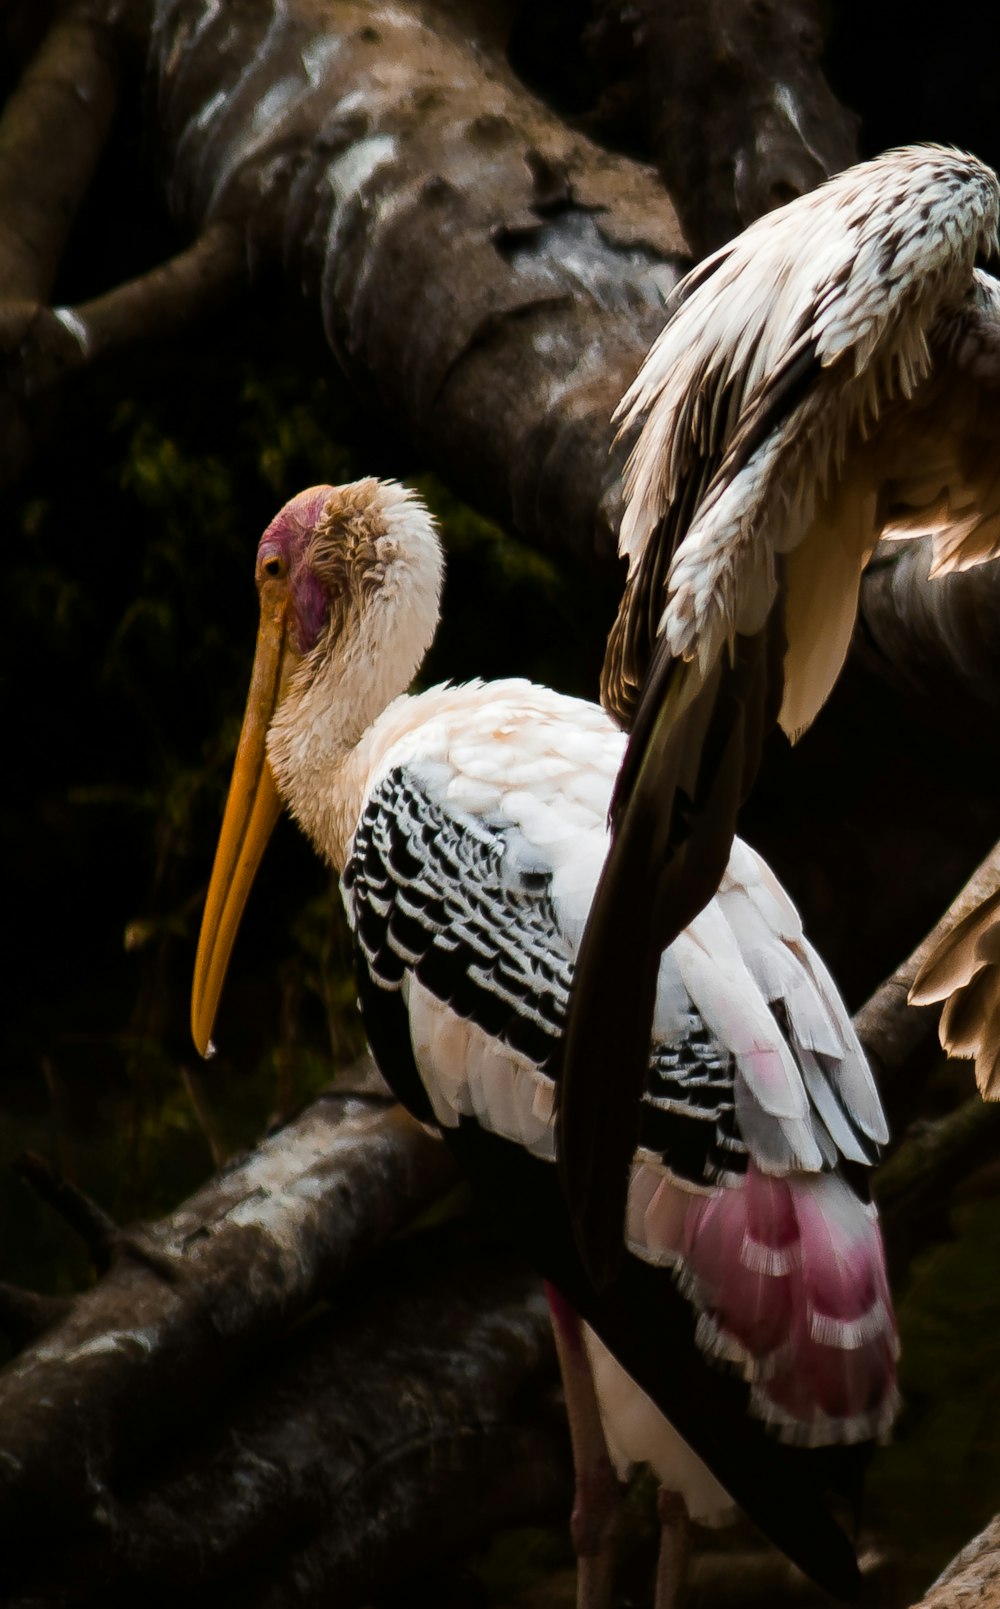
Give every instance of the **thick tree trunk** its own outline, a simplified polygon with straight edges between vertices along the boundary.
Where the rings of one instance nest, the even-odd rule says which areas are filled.
[[[457,26],[449,7],[411,0],[380,11],[376,22],[362,0],[253,1],[235,12],[198,0],[161,0],[152,42],[171,202],[195,233],[224,218],[243,230],[254,255],[281,261],[318,294],[328,338],[347,369],[381,399],[451,482],[540,545],[555,545],[587,561],[613,553],[621,455],[610,456],[613,408],[662,321],[662,303],[684,263],[685,247],[674,211],[652,171],[607,153],[572,131],[520,85],[467,10]]]
[[[815,187],[824,179],[857,160],[857,118],[834,97],[821,70],[823,35],[819,6],[812,0],[670,0],[602,0],[602,9],[631,22],[644,71],[650,130],[659,170],[679,212],[688,239],[697,257],[712,251],[764,213]]]
[[[582,562],[609,561],[615,547],[624,447],[614,445],[613,409],[662,323],[662,303],[688,259],[675,210],[651,169],[607,152],[572,130],[519,83],[504,58],[504,11],[467,0],[402,0],[372,21],[363,0],[251,0],[235,9],[206,0],[140,0],[107,6],[107,39],[96,33],[97,0],[85,6],[94,74],[127,30],[135,50],[152,63],[165,185],[174,210],[199,243],[169,268],[55,318],[36,306],[26,326],[22,293],[0,311],[0,333],[7,327],[9,385],[30,393],[124,341],[171,329],[229,296],[242,273],[277,266],[317,297],[329,341],[359,386],[378,397],[447,481],[530,540]],[[732,174],[691,168],[695,151],[728,151],[750,188],[739,209],[742,222],[851,157],[850,118],[826,90],[817,63],[815,21],[806,3],[789,19],[775,8],[721,0],[696,18],[688,9],[640,8],[635,19],[649,60],[678,79],[660,98],[666,115],[680,119],[677,188],[687,207],[729,205]],[[863,588],[876,637],[884,632],[896,675],[914,685],[927,654],[954,667],[957,682],[993,682],[993,639],[942,630],[937,609],[917,598],[920,562],[907,560],[887,606],[885,576],[873,573]],[[72,163],[47,147],[38,160],[50,192],[80,195],[103,124],[90,118],[91,133]],[[991,582],[979,570],[955,580],[957,624],[992,618]],[[18,110],[33,80],[29,73],[0,134],[30,155]],[[740,95],[723,95],[728,63],[740,59]],[[712,96],[722,96],[741,133],[734,134]],[[694,68],[707,60],[714,87],[710,95]],[[54,236],[43,253],[48,265],[62,237]]]

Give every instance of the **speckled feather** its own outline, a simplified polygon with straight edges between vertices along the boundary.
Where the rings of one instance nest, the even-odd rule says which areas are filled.
[[[858,577],[879,536],[935,532],[935,566],[944,572],[995,552],[1000,541],[1000,473],[985,446],[1000,425],[1000,327],[995,283],[974,271],[976,255],[995,250],[999,199],[995,174],[973,157],[939,147],[915,145],[858,165],[764,217],[694,270],[674,293],[666,325],[620,407],[624,425],[645,421],[627,470],[620,550],[629,560],[629,584],[605,669],[604,700],[626,724],[656,635],[677,659],[695,661],[703,675],[734,633],[760,630],[777,597],[778,555],[786,556],[788,649],[782,725],[794,736],[814,718],[841,666],[854,621]]]
[[[608,844],[607,811],[625,740],[600,708],[521,681],[435,688],[414,697],[392,697],[412,678],[436,625],[442,563],[432,524],[413,495],[370,480],[350,488],[310,490],[282,511],[262,538],[262,554],[280,553],[286,563],[299,658],[268,729],[268,758],[279,791],[323,856],[342,874],[373,1034],[389,1012],[401,1016],[420,1085],[399,1084],[416,1113],[455,1134],[470,1121],[549,1172],[553,1160],[555,1089],[575,957]],[[752,1412],[793,1443],[850,1442],[882,1433],[893,1413],[895,1334],[885,1298],[881,1245],[870,1211],[838,1177],[840,1157],[872,1161],[886,1133],[878,1101],[846,1011],[804,936],[794,908],[758,855],[737,843],[718,896],[660,961],[654,1032],[647,1049],[627,1253],[684,1290],[700,1317],[699,1346],[738,1369],[749,1383]],[[761,1333],[755,1319],[773,1282],[786,1327]],[[784,1378],[804,1348],[813,1386],[791,1402]],[[319,586],[329,601],[324,621],[308,606]]]
[[[628,722],[656,639],[701,677],[734,633],[762,629],[770,609],[781,607],[786,642],[781,723],[792,738],[810,724],[839,674],[853,630],[861,572],[878,540],[932,537],[932,577],[993,559],[1000,545],[1000,285],[974,266],[976,255],[996,253],[998,190],[993,171],[963,153],[926,146],[895,151],[852,169],[761,221],[695,271],[675,292],[673,314],[621,406],[625,422],[646,421],[629,466],[620,548],[630,561],[629,583],[603,672],[605,703]],[[915,1004],[944,1000],[940,1040],[949,1054],[975,1058],[977,1083],[987,1099],[1000,1095],[1000,974],[994,900],[930,957],[913,989]]]
[[[741,1370],[751,1385],[753,1410],[782,1436],[808,1444],[860,1439],[883,1433],[892,1415],[894,1335],[879,1237],[872,1213],[836,1172],[842,1159],[871,1164],[887,1134],[876,1092],[849,1019],[786,894],[758,855],[738,840],[720,892],[664,956],[630,1192],[628,1253],[670,1270],[703,1316],[698,1335],[706,1351]],[[606,810],[623,738],[595,708],[522,683],[451,689],[448,719],[438,709],[426,730],[419,721],[420,703],[442,698],[438,689],[410,701],[414,720],[402,742],[406,763],[372,731],[382,755],[342,872],[345,901],[370,983],[405,1002],[415,1061],[435,1119],[446,1132],[467,1118],[549,1163],[554,1159],[554,1111],[561,1042],[579,930],[607,842]],[[584,759],[578,736],[587,727],[601,739]],[[492,751],[495,733],[503,733],[503,764]]]
[[[652,995],[648,940],[668,945],[712,891],[733,837],[738,812],[759,766],[763,736],[777,720],[793,739],[813,721],[840,672],[854,627],[861,574],[877,541],[931,534],[937,574],[979,562],[1000,552],[1000,289],[974,262],[996,249],[1000,192],[993,172],[969,155],[935,146],[914,146],[862,163],[760,220],[692,271],[669,302],[667,322],[620,407],[623,428],[642,427],[628,465],[620,547],[630,569],[602,674],[602,702],[632,737],[612,806],[616,836],[581,949],[567,1032],[560,1115],[562,1178],[594,1278],[605,1280],[613,1269],[622,1213],[621,1166],[634,1138],[627,1113],[602,1111],[599,1068],[606,1055],[600,1001],[602,988],[631,999],[635,1033],[622,1048],[620,1082],[629,1111],[642,1076]],[[950,1037],[991,1065],[1000,1058],[1000,988],[981,976],[967,991],[961,1026]]]

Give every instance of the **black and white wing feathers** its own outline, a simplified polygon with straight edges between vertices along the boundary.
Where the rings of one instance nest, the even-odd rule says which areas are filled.
[[[396,995],[405,1011],[423,1091],[400,1091],[418,1111],[448,1129],[467,1116],[547,1161],[555,1157],[554,1112],[575,958],[575,935],[560,913],[553,866],[514,821],[479,815],[445,802],[435,778],[410,765],[392,769],[370,790],[341,882],[364,971],[375,994]],[[739,1177],[751,1160],[773,1172],[821,1171],[845,1160],[871,1163],[887,1135],[877,1095],[847,1013],[822,963],[805,938],[798,914],[761,858],[738,840],[718,895],[662,958],[633,1149],[686,1184],[708,1189]],[[606,1089],[614,1089],[614,1062],[606,1067]]]
[[[844,1006],[802,932],[798,914],[760,858],[738,840],[718,895],[663,956],[626,1185],[629,1205],[622,1246],[625,1266],[649,1265],[684,1292],[698,1316],[697,1345],[738,1369],[750,1385],[750,1411],[792,1443],[854,1442],[882,1433],[892,1414],[895,1339],[877,1230],[870,1210],[838,1172],[842,1160],[870,1165],[887,1133],[877,1096]],[[563,919],[555,865],[522,829],[536,812],[520,791],[521,819],[463,809],[449,800],[449,772],[410,764],[389,769],[367,795],[343,877],[344,897],[358,942],[360,986],[371,1042],[387,1076],[418,1116],[438,1123],[476,1173],[488,1161],[501,1195],[517,1172],[513,1153],[532,1160],[543,1174],[522,1176],[545,1213],[558,1250],[543,1266],[600,1329],[607,1311],[582,1279],[558,1189],[554,1195],[555,1115],[562,1037],[573,978],[576,925]],[[797,1392],[803,1347],[818,1390]],[[579,832],[607,841],[592,810]],[[522,1204],[506,1199],[494,1206],[520,1220]],[[509,1141],[505,1164],[489,1147]],[[606,1067],[606,1089],[613,1089],[617,1069]]]
[[[570,1016],[560,1114],[563,1178],[595,1276],[605,1278],[613,1262],[622,1208],[621,1167],[633,1137],[625,1121],[598,1109],[603,986],[632,993],[636,1031],[621,1053],[625,1110],[640,1081],[653,984],[643,957],[673,940],[721,875],[739,809],[758,769],[763,738],[777,720],[793,738],[813,720],[839,674],[855,622],[860,576],[879,536],[934,532],[938,568],[958,567],[1000,551],[1000,483],[993,446],[1000,435],[997,297],[975,258],[995,248],[1000,194],[993,171],[964,153],[927,145],[896,151],[835,176],[818,190],[759,220],[677,288],[666,326],[621,405],[624,424],[643,424],[628,467],[620,547],[630,571],[602,677],[602,701],[633,732],[613,807],[616,836],[581,953]]]

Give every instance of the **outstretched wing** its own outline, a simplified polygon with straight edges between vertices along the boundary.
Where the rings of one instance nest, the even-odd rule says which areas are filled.
[[[860,576],[878,537],[934,530],[941,569],[976,561],[1000,546],[1000,501],[996,455],[985,447],[1000,434],[1000,325],[992,283],[974,272],[975,255],[995,245],[999,196],[995,175],[974,158],[936,147],[913,147],[861,164],[751,226],[679,286],[665,327],[621,407],[626,426],[645,420],[629,465],[620,546],[630,573],[605,664],[601,697],[632,735],[612,810],[616,836],[582,950],[570,1016],[560,1117],[563,1176],[585,1253],[599,1281],[613,1268],[653,986],[647,956],[671,941],[720,876],[740,807],[758,769],[762,739],[777,719],[793,738],[809,724],[828,695],[844,660],[855,620]],[[619,1049],[622,1113],[612,1121],[618,1144],[597,1154],[595,1124],[610,1122],[595,1095],[606,982],[630,990],[636,1031]],[[968,395],[969,386],[992,399],[988,423]]]

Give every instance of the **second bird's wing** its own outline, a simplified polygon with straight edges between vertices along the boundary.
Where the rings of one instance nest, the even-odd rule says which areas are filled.
[[[719,885],[742,802],[759,767],[763,740],[777,720],[794,737],[815,717],[843,664],[855,620],[860,575],[882,530],[898,536],[934,530],[942,568],[993,552],[998,540],[996,459],[983,446],[999,434],[996,301],[989,281],[973,272],[976,255],[996,243],[997,178],[974,158],[936,147],[914,147],[857,166],[753,225],[678,286],[666,326],[622,405],[626,422],[645,420],[627,471],[621,546],[630,574],[604,666],[603,701],[632,734],[613,802],[614,839],[580,953],[567,1033],[566,1067],[560,1095],[561,1167],[582,1245],[595,1279],[607,1279],[619,1254],[625,1162],[633,1144],[658,955]],[[613,1110],[600,1092],[598,1071],[614,1047],[621,1073]],[[605,999],[625,1000],[634,1031],[625,1040],[609,1027]],[[987,418],[967,394],[970,383],[987,402]]]

